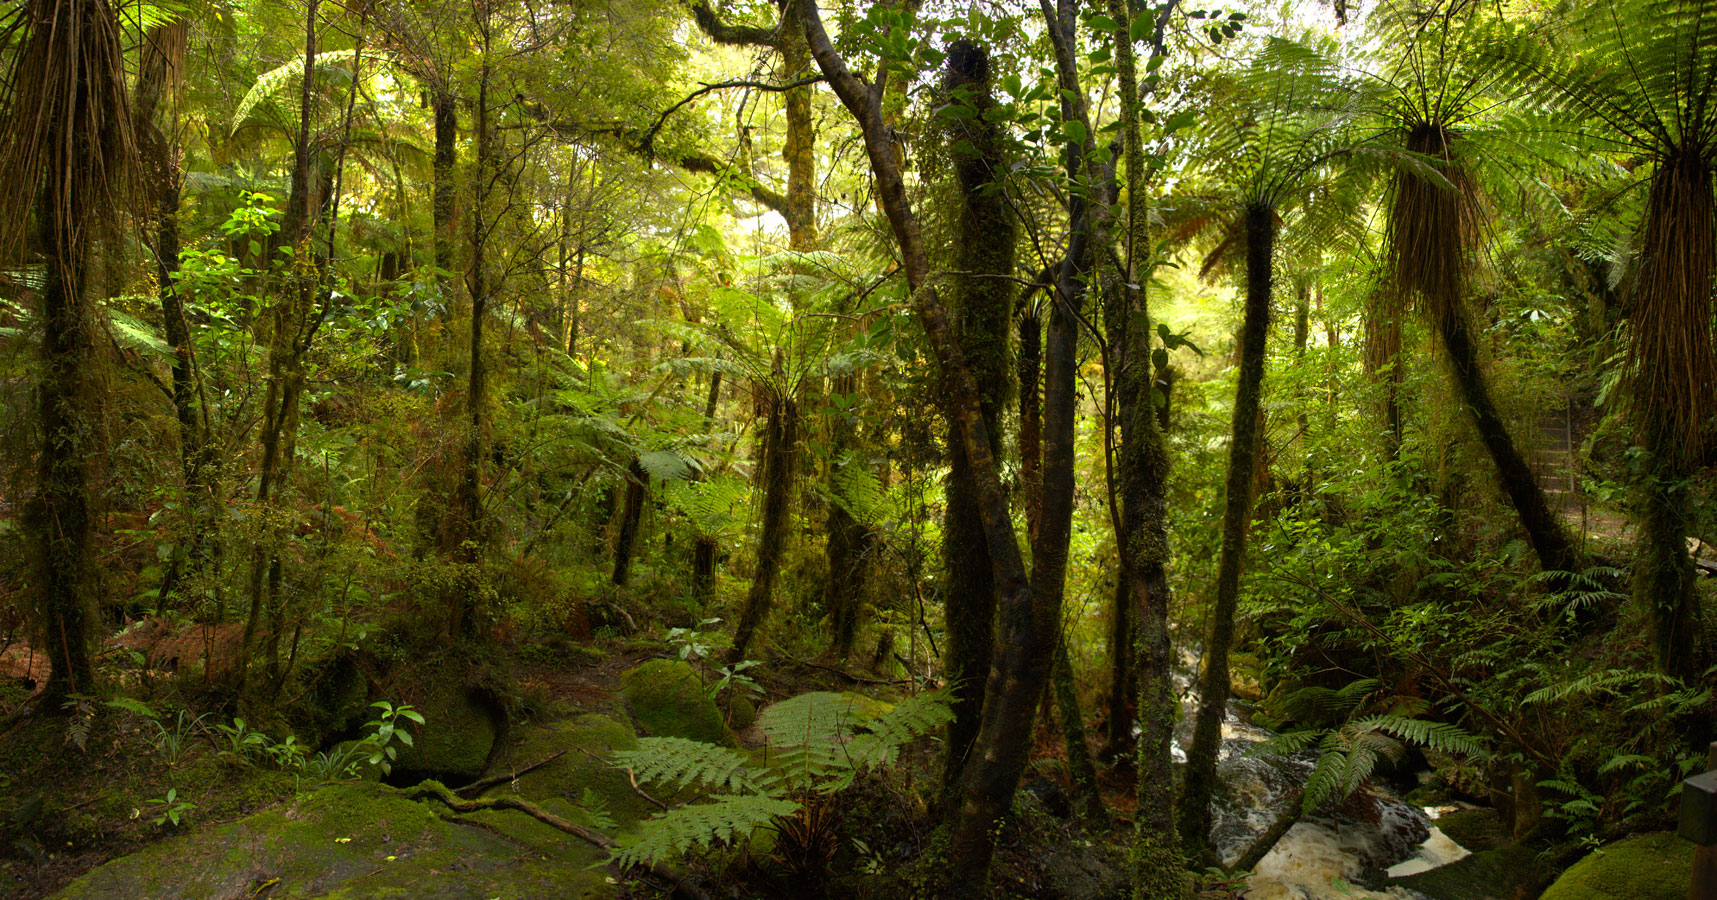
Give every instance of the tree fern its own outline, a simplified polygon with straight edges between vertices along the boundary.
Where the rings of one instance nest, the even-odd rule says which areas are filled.
[[[231,130],[236,133],[251,114],[259,105],[270,101],[302,75],[304,66],[303,56],[298,56],[278,67],[260,75],[235,110],[232,121]],[[338,71],[332,68],[336,64],[351,65],[356,53],[352,49],[327,51],[316,54],[315,61],[319,75]]]

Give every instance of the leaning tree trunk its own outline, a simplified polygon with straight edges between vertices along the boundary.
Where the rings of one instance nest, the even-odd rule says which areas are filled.
[[[754,574],[728,656],[729,664],[741,661],[772,606],[774,586],[782,560],[790,514],[798,450],[798,411],[796,402],[774,383],[759,384],[767,415],[760,447],[763,490],[761,530],[757,548]]]
[[[999,129],[981,114],[995,105],[989,91],[989,62],[985,51],[963,40],[951,45],[945,76],[946,90],[965,92],[980,115],[970,120],[955,120],[947,137],[949,145],[965,144],[972,149],[952,151],[954,174],[957,182],[956,257],[952,304],[956,332],[980,391],[979,403],[990,437],[989,455],[1000,458],[1002,413],[1011,389],[1010,330],[1012,312],[1015,227],[999,183],[1005,172]],[[978,734],[991,664],[997,596],[969,458],[959,439],[950,439],[943,536],[946,577],[944,595],[947,671],[953,686],[953,721],[948,725],[943,784],[952,789]]]
[[[1188,756],[1179,825],[1184,850],[1205,864],[1214,864],[1215,852],[1211,844],[1211,799],[1216,779],[1216,765],[1221,743],[1221,728],[1231,690],[1228,656],[1232,640],[1251,509],[1254,472],[1260,440],[1260,406],[1272,289],[1272,254],[1275,235],[1274,209],[1266,203],[1252,202],[1245,210],[1247,285],[1240,344],[1240,368],[1233,418],[1216,597],[1199,680],[1201,702],[1196,719],[1193,740]]]
[[[1571,544],[1561,519],[1551,507],[1529,464],[1516,443],[1495,403],[1486,377],[1480,365],[1471,330],[1464,315],[1458,310],[1440,318],[1437,330],[1448,356],[1455,382],[1474,425],[1497,470],[1502,489],[1514,507],[1539,559],[1541,567],[1548,571],[1577,571],[1581,566],[1579,554]]]

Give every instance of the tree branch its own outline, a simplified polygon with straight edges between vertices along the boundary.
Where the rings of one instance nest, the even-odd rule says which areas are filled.
[[[690,0],[686,5],[700,29],[716,43],[732,46],[757,46],[778,48],[778,29],[744,25],[730,25],[721,20],[706,0]]]
[[[655,123],[649,128],[640,142],[640,147],[645,154],[652,153],[654,139],[669,116],[698,97],[716,90],[740,87],[756,89],[769,92],[783,92],[823,81],[821,74],[802,78],[787,84],[778,84],[748,80],[736,80],[714,83],[701,83],[701,87],[660,114]]]

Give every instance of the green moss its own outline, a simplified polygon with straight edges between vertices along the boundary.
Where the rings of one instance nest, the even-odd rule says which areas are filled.
[[[56,895],[63,900],[189,900],[193,898],[250,896],[262,885],[277,878],[265,895],[274,898],[439,898],[524,900],[532,897],[609,898],[619,893],[603,871],[588,868],[602,856],[595,848],[514,812],[486,812],[450,821],[435,804],[408,801],[400,793],[375,784],[360,782],[326,787],[291,803],[221,826],[167,840],[93,870]]]
[[[1691,878],[1694,845],[1671,833],[1659,833],[1630,838],[1607,846],[1587,856],[1564,873],[1542,896],[1542,900],[1685,900]]]
[[[403,749],[394,765],[395,771],[433,776],[456,782],[473,780],[482,774],[498,735],[500,715],[481,694],[467,686],[457,667],[450,667],[455,670],[442,675],[431,675],[414,693],[411,701],[425,717],[425,724],[417,729],[414,746]]]
[[[503,750],[492,769],[499,775],[529,766],[563,750],[567,752],[549,764],[489,790],[489,795],[517,791],[518,795],[546,806],[552,801],[562,801],[570,806],[580,804],[587,789],[601,797],[609,814],[623,830],[656,811],[632,789],[626,772],[605,763],[614,751],[635,748],[637,739],[629,725],[604,715],[590,714],[563,721],[536,724],[521,730],[520,740]]]
[[[1466,849],[1475,853],[1487,850],[1499,849],[1515,843],[1508,827],[1503,824],[1494,810],[1486,809],[1462,809],[1442,815],[1433,822],[1443,833]]]
[[[702,680],[689,664],[677,659],[658,659],[648,661],[624,674],[621,680],[622,692],[631,715],[644,731],[654,736],[674,736],[730,746],[733,740],[714,702],[705,694]]]

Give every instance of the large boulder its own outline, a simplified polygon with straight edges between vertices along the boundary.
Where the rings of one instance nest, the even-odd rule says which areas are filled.
[[[621,691],[629,711],[641,729],[650,735],[680,737],[712,744],[733,745],[733,737],[713,700],[707,695],[702,679],[688,663],[677,659],[653,659],[621,675]]]
[[[1671,832],[1637,836],[1607,845],[1584,858],[1570,868],[1542,894],[1542,900],[1685,900],[1691,879],[1694,845]]]
[[[513,811],[490,811],[451,820],[433,802],[415,802],[389,788],[368,781],[327,786],[291,802],[239,820],[168,839],[94,869],[55,895],[56,900],[197,900],[260,896],[272,898],[425,898],[431,900],[547,897],[598,900],[616,897],[619,890],[602,870],[589,868],[606,855],[593,847]]]
[[[429,671],[410,689],[408,700],[426,719],[421,727],[412,726],[415,732],[413,747],[402,748],[393,766],[395,783],[406,784],[433,777],[455,787],[470,782],[483,773],[505,719],[498,706],[484,690],[468,684],[456,665],[441,673]]]

